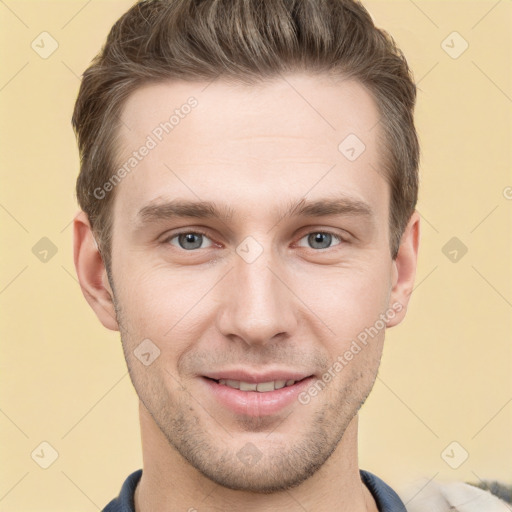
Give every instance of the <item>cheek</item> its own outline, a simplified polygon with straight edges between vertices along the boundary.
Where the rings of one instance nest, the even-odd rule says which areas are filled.
[[[141,268],[135,257],[121,262],[118,275],[123,277],[119,287],[118,299],[122,307],[127,330],[141,339],[147,338],[157,340],[164,346],[172,344],[173,350],[179,351],[185,349],[192,332],[205,327],[205,322],[212,321],[220,308],[230,303],[230,293],[235,293],[230,279],[221,279],[230,266],[171,268],[163,263]],[[364,260],[353,259],[336,266],[304,264],[290,268],[283,265],[279,273],[284,282],[289,284],[291,292],[282,296],[290,301],[281,308],[289,307],[297,317],[307,318],[307,324],[318,326],[318,336],[325,339],[331,333],[339,343],[357,336],[364,329],[371,326],[387,306],[390,276],[386,263],[375,255],[368,255]],[[324,329],[327,325],[332,332]]]
[[[207,293],[216,283],[216,275],[205,272],[192,274],[188,272],[161,266],[148,269],[137,269],[134,262],[132,269],[127,266],[118,274],[132,277],[123,281],[116,295],[121,306],[127,341],[130,345],[137,345],[142,339],[149,338],[158,346],[164,356],[183,352],[188,346],[197,322],[211,306],[209,302],[212,297]]]
[[[294,283],[297,294],[317,316],[334,331],[336,337],[355,336],[363,329],[372,325],[387,308],[390,289],[390,277],[383,265],[373,263],[366,266],[341,268],[319,269],[315,271],[296,275]]]

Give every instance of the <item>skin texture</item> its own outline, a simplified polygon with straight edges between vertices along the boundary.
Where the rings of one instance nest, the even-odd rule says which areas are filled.
[[[386,334],[384,327],[305,405],[296,400],[274,414],[239,414],[217,402],[202,377],[212,370],[241,369],[251,372],[290,370],[321,378],[350,347],[353,340],[395,305],[392,318],[386,317],[388,328],[403,321],[414,282],[419,238],[419,216],[415,211],[406,228],[397,259],[392,261],[389,244],[389,187],[382,174],[379,115],[373,98],[359,83],[296,73],[257,86],[235,85],[220,80],[210,83],[168,82],[143,86],[127,99],[122,115],[120,166],[175,109],[193,96],[198,103],[114,189],[112,271],[109,277],[94,242],[87,216],[80,212],[74,223],[76,269],[84,295],[105,327],[119,331],[131,379],[140,399],[140,415],[144,468],[135,498],[137,512],[177,510],[305,510],[377,511],[374,500],[359,478],[357,454],[357,412],[374,386]],[[231,219],[176,218],[142,224],[138,212],[149,203],[158,204],[171,200],[208,201],[232,209]],[[368,204],[373,215],[282,216],[287,207],[303,199],[311,201],[342,196]],[[352,162],[337,149],[349,134],[356,134],[367,149]],[[159,348],[159,356],[146,367],[133,353],[145,338]],[[249,465],[237,455],[247,446],[255,447],[260,460]],[[251,237],[250,254],[259,256],[249,263],[237,251]],[[175,234],[200,230],[206,235],[180,239]],[[318,242],[317,232],[334,235]]]

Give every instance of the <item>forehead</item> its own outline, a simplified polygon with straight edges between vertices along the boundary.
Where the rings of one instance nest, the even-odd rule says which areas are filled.
[[[336,191],[376,205],[376,211],[387,209],[389,191],[383,178],[378,109],[371,94],[358,82],[331,78],[326,75],[291,74],[256,85],[240,85],[219,80],[211,82],[194,82],[172,81],[145,85],[134,92],[127,100],[122,111],[119,138],[118,170],[124,166],[123,179],[116,186],[114,212],[133,219],[142,206],[160,198],[173,198],[203,200],[228,205],[248,215],[258,209],[266,214],[286,202],[309,195],[312,199]]]

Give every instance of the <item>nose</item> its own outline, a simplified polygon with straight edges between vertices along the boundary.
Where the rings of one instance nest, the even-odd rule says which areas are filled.
[[[234,268],[223,281],[220,311],[217,317],[219,329],[223,335],[232,339],[240,339],[248,345],[264,345],[274,342],[278,339],[284,339],[292,335],[297,325],[297,300],[293,292],[293,283],[290,283],[290,273],[286,271],[285,267],[270,255],[270,250],[266,250],[254,261],[248,262],[237,254],[234,255]]]

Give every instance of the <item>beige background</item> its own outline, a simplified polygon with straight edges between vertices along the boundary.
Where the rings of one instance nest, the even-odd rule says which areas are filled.
[[[421,187],[418,209],[424,219],[417,282],[405,323],[388,331],[382,366],[375,388],[361,414],[360,465],[399,489],[422,477],[439,481],[493,479],[510,482],[512,476],[511,287],[511,213],[512,209],[511,142],[511,1],[386,1],[365,1],[378,25],[388,29],[407,55],[420,88],[417,122],[422,144]],[[116,495],[127,475],[142,466],[136,395],[127,374],[118,334],[105,330],[90,310],[77,284],[72,258],[71,222],[77,210],[74,189],[78,168],[78,155],[70,120],[81,74],[103,43],[112,23],[131,5],[131,1],[4,1],[0,2],[1,50],[0,86],[2,187],[0,192],[1,260],[0,272],[1,344],[0,428],[2,459],[0,474],[0,511],[96,511]],[[43,236],[51,240],[58,252],[43,262],[31,250]],[[31,48],[31,42],[51,48],[46,31],[58,42],[58,49],[45,60]],[[458,238],[458,261],[451,262],[453,247],[443,248],[453,236]],[[46,470],[38,464],[51,462],[51,449],[40,443],[48,442],[59,456]],[[466,450],[470,457],[456,469],[449,467],[461,462]],[[466,41],[470,47],[455,59]],[[461,257],[460,244],[469,250]]]

